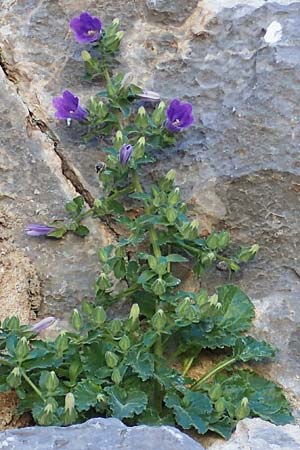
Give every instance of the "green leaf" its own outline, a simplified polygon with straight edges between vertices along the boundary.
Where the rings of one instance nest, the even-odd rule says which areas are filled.
[[[89,234],[89,230],[86,226],[82,225],[79,225],[75,228],[74,233],[77,235],[83,237],[87,236]]]
[[[258,341],[250,336],[246,336],[241,338],[236,341],[234,351],[234,355],[241,361],[246,362],[250,360],[259,361],[263,359],[269,358],[273,358],[275,355],[275,349],[264,341]]]
[[[129,353],[127,359],[128,364],[132,367],[133,371],[138,374],[142,381],[145,381],[152,377],[154,370],[154,356],[150,353],[145,353],[137,352],[137,348],[133,348]]]
[[[75,388],[73,393],[74,393],[76,409],[80,412],[83,411],[88,411],[89,409],[97,404],[97,395],[102,392],[102,387],[98,384],[89,380],[84,380],[76,384]]]
[[[114,387],[106,388],[105,390],[108,395],[108,403],[112,411],[112,415],[117,418],[121,420],[124,418],[132,418],[136,414],[141,414],[146,408],[148,401],[147,395],[143,391],[137,390],[126,390],[116,386]]]
[[[53,231],[46,236],[48,237],[53,237],[51,238],[61,239],[67,232],[67,228],[63,226],[64,227],[57,228]]]
[[[221,307],[219,311],[219,326],[230,332],[238,333],[239,332],[248,330],[250,328],[252,320],[254,316],[254,307],[248,296],[238,287],[233,285],[226,285],[218,288],[218,300],[221,304]]]
[[[206,395],[202,394],[198,397],[198,404],[196,398],[192,395],[195,393],[190,393],[190,397],[186,396],[182,399],[175,393],[168,393],[164,399],[166,406],[174,411],[175,417],[178,424],[185,429],[189,429],[193,427],[201,434],[204,434],[208,429],[208,417],[205,417],[205,414],[211,411],[212,407],[210,401]],[[204,409],[201,407],[204,406]]]
[[[178,263],[183,262],[187,262],[188,260],[188,259],[178,254],[171,254],[167,256],[166,257],[167,261],[169,262]]]

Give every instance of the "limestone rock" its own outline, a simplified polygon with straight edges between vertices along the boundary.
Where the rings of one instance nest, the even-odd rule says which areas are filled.
[[[36,427],[7,431],[0,434],[0,447],[9,450],[48,450],[56,448],[63,450],[147,450],[203,450],[203,447],[175,428],[167,426],[161,427],[150,427],[146,426],[126,427],[123,423],[116,419],[92,419],[83,424],[66,427]]]
[[[209,450],[300,450],[300,430],[299,426],[291,425],[277,426],[259,419],[245,419],[238,423],[236,430],[228,442],[218,442],[209,447]]]

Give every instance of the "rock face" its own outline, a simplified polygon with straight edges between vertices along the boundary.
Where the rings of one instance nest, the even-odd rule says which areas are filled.
[[[52,449],[73,450],[155,450],[159,449],[168,450],[204,450],[203,447],[195,442],[190,438],[176,429],[168,426],[160,427],[151,427],[145,426],[131,427],[126,427],[123,423],[116,419],[103,419],[99,418],[90,420],[83,424],[64,428],[60,427],[37,427],[8,431],[0,434],[0,447],[9,450],[48,450]]]
[[[275,3],[259,0],[190,0],[186,1],[152,0],[32,0],[2,0],[0,15],[0,36],[1,64],[5,72],[0,72],[1,119],[0,128],[0,236],[1,242],[0,299],[15,299],[10,309],[27,321],[38,311],[64,318],[68,311],[85,295],[90,295],[97,267],[96,247],[115,238],[103,224],[93,223],[90,237],[82,241],[71,236],[62,242],[28,239],[22,232],[25,223],[64,217],[64,202],[81,192],[88,202],[97,195],[98,189],[94,166],[103,156],[100,143],[83,144],[80,126],[69,127],[54,120],[50,99],[68,87],[85,100],[100,87],[83,81],[83,65],[80,59],[81,46],[75,43],[68,30],[68,20],[82,10],[88,10],[102,17],[105,24],[114,17],[120,17],[126,34],[120,55],[120,66],[124,72],[131,71],[139,85],[160,92],[167,100],[178,96],[193,103],[196,123],[177,147],[161,154],[153,173],[172,168],[177,169],[177,180],[191,206],[191,212],[201,220],[203,232],[226,227],[231,233],[234,243],[245,245],[256,242],[262,247],[258,258],[233,280],[242,286],[254,300],[257,312],[253,334],[267,340],[279,348],[277,361],[258,369],[285,388],[297,411],[300,405],[300,262],[299,258],[300,236],[300,163],[299,159],[300,117],[300,4],[285,0]],[[274,20],[282,25],[282,38],[274,44],[268,44],[264,39],[267,28]],[[210,290],[216,285],[229,281],[225,272],[212,272],[202,284]],[[7,313],[7,304],[1,309]]]
[[[223,442],[224,443],[219,442],[209,447],[209,450],[267,450],[300,450],[300,428],[294,425],[276,426],[264,421],[260,419],[245,419],[238,424],[235,432],[227,443]]]

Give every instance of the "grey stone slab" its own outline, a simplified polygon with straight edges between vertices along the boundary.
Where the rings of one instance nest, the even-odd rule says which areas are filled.
[[[246,419],[238,423],[236,430],[228,442],[218,442],[209,447],[209,450],[300,450],[300,427],[293,425],[277,426],[259,419]]]
[[[68,427],[33,427],[7,431],[0,434],[0,448],[8,450],[50,450],[54,449],[67,450],[181,450],[203,450],[203,447],[175,428],[167,426],[161,427],[151,427],[147,426],[127,427],[117,419],[92,419],[80,425],[76,425]]]

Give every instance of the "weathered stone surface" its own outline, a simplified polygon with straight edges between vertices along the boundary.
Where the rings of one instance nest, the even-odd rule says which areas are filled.
[[[0,447],[9,450],[48,450],[52,449],[71,450],[157,450],[203,450],[203,447],[175,428],[166,426],[162,427],[150,427],[146,426],[130,427],[126,427],[123,423],[116,419],[103,419],[99,418],[90,420],[83,424],[64,428],[60,427],[36,427],[7,431],[0,434]]]
[[[61,162],[54,150],[53,142],[30,123],[28,110],[17,95],[14,88],[0,71],[0,93],[2,109],[2,117],[0,127],[0,164],[1,180],[0,184],[1,200],[0,206],[3,219],[0,226],[3,231],[1,254],[1,276],[0,298],[3,303],[1,307],[1,318],[16,312],[24,322],[31,320],[30,309],[37,310],[41,301],[40,282],[42,285],[43,309],[58,313],[60,318],[86,295],[91,295],[97,267],[96,245],[109,238],[106,229],[98,224],[92,223],[93,235],[86,240],[83,240],[70,236],[63,242],[43,239],[34,239],[26,236],[24,230],[26,223],[48,221],[65,216],[64,209],[65,202],[78,195],[69,181],[61,173]],[[36,275],[36,268],[40,279]]]
[[[228,442],[218,442],[209,447],[209,450],[289,450],[300,450],[300,430],[299,426],[291,425],[277,426],[259,419],[246,419],[238,423],[236,430]]]
[[[299,69],[300,61],[300,3],[284,0],[276,3],[260,0],[210,0],[195,2],[141,1],[123,1],[69,0],[3,0],[0,15],[0,44],[8,75],[17,81],[18,92],[34,115],[48,124],[58,137],[60,150],[69,160],[83,184],[93,195],[97,195],[97,182],[94,171],[94,164],[102,158],[101,143],[86,145],[82,143],[80,127],[76,125],[69,129],[64,123],[54,121],[50,105],[52,97],[68,87],[86,100],[92,89],[99,89],[83,81],[83,66],[80,60],[81,48],[67,31],[69,19],[84,9],[100,15],[106,22],[117,15],[122,19],[126,33],[120,57],[122,71],[131,71],[141,85],[160,92],[168,99],[179,96],[193,103],[197,121],[177,148],[162,152],[154,171],[172,167],[177,168],[177,179],[191,205],[193,214],[202,220],[202,231],[209,231],[213,226],[229,228],[235,243],[247,244],[258,241],[262,249],[258,258],[235,279],[254,299],[258,316],[252,333],[278,346],[279,352],[276,362],[258,369],[285,387],[296,407],[300,405],[299,310],[300,283],[299,248],[299,219],[300,165],[299,161],[300,111]],[[10,103],[11,95],[19,106],[11,120],[16,124],[16,116],[21,117],[22,129],[18,134],[33,155],[43,155],[36,172],[28,162],[20,159],[21,174],[15,170],[22,151],[10,158],[10,152],[1,163],[5,170],[9,160],[9,172],[4,173],[5,177],[13,177],[4,194],[21,196],[21,187],[30,184],[27,203],[19,201],[12,212],[18,211],[19,217],[34,218],[36,210],[44,212],[40,217],[61,216],[65,199],[73,189],[61,176],[59,161],[53,157],[53,146],[40,132],[29,127],[32,137],[27,137],[24,123],[28,112],[12,91],[3,104]],[[65,243],[48,243],[24,239],[20,231],[23,223],[16,221],[14,239],[19,248],[30,247],[27,252],[37,264],[40,276],[45,277],[44,290],[48,306],[62,314],[59,301],[65,296],[70,299],[77,287],[81,290],[75,293],[77,301],[93,278],[95,256],[86,257],[93,247],[88,242],[75,251],[81,254],[75,273],[69,262],[72,237]],[[283,27],[283,38],[273,46],[264,42],[266,28],[276,19]],[[226,272],[213,272],[203,285],[209,288],[228,280]],[[40,198],[30,186],[49,176],[43,187],[44,197]],[[10,123],[2,122],[6,140]],[[15,137],[6,146],[13,151]],[[57,172],[61,191],[57,198]],[[13,201],[3,199],[11,211]],[[64,270],[57,262],[63,258]],[[11,113],[10,109],[3,114],[4,118]]]

